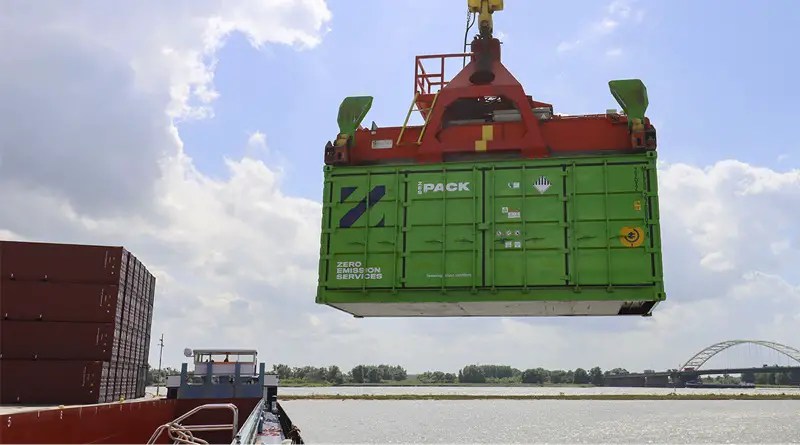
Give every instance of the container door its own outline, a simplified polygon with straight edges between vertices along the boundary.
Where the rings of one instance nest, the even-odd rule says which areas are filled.
[[[482,285],[483,237],[481,228],[483,187],[482,174],[478,169],[466,170],[446,170],[434,172],[416,172],[407,174],[405,221],[405,257],[403,263],[405,287],[412,288],[451,287],[477,287]]]
[[[567,283],[564,196],[564,170],[561,166],[540,168],[517,166],[509,169],[498,168],[487,171],[487,188],[490,194],[486,199],[486,216],[490,227],[487,236],[487,286],[508,286],[519,287],[553,285],[563,285]]]
[[[598,165],[577,165],[570,168],[570,179],[568,183],[570,192],[569,217],[573,230],[570,237],[572,252],[571,264],[573,285],[632,285],[653,284],[657,269],[653,254],[659,250],[657,227],[652,223],[659,217],[653,214],[656,207],[649,199],[655,199],[655,189],[650,191],[654,166],[650,163],[638,163],[616,164],[608,162]]]
[[[399,286],[400,236],[398,221],[398,191],[402,186],[401,175],[395,173],[331,176],[326,188],[326,206],[322,242],[327,255],[323,257],[320,273],[325,287],[332,289],[363,288],[391,288]]]

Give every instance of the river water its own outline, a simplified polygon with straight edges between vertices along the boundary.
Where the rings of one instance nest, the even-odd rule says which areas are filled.
[[[307,443],[654,443],[800,443],[800,401],[748,401],[740,400],[694,401],[667,400],[659,401],[526,400],[289,400],[280,402],[299,429]],[[495,395],[558,394],[663,394],[674,390],[657,388],[451,387],[362,387],[292,388],[284,387],[279,390],[280,394],[460,394]],[[710,390],[678,389],[678,393],[800,393],[800,389],[722,389]]]

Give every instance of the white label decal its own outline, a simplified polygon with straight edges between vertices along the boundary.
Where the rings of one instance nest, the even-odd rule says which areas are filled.
[[[534,188],[541,194],[545,193],[551,186],[552,185],[546,176],[542,176],[538,178],[534,184]]]
[[[431,192],[444,192],[445,190],[449,192],[470,191],[469,186],[471,182],[461,182],[439,183],[424,183],[420,181],[418,183],[418,194],[423,194]]]
[[[442,274],[428,273],[427,272],[426,277],[427,278],[468,278],[472,277],[472,273],[448,273],[443,276]]]
[[[379,280],[383,278],[381,268],[379,267],[364,267],[360,261],[353,262],[345,261],[337,261],[336,280]]]
[[[517,210],[509,210],[508,213],[508,218],[511,219],[517,219],[521,217],[521,212]]]
[[[393,140],[391,139],[386,139],[382,140],[373,140],[371,145],[373,150],[374,149],[391,149],[393,146]]]
[[[518,182],[509,182],[508,185],[509,188],[512,189],[519,189],[520,187],[520,183]]]

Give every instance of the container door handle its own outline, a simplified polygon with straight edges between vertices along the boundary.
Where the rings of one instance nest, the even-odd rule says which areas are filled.
[[[394,245],[394,242],[390,241],[385,241],[386,240],[382,241],[378,241],[378,244],[383,244]]]
[[[459,242],[465,242],[472,243],[475,241],[467,238],[459,238],[454,241]]]
[[[585,235],[577,238],[577,240],[581,240],[595,238],[597,237],[593,235]]]
[[[434,240],[426,240],[426,242],[431,243],[443,243],[443,241],[441,240],[436,239]]]
[[[362,241],[351,241],[347,244],[364,245],[366,244]]]
[[[543,237],[530,237],[525,239],[527,241],[537,241],[547,239]]]

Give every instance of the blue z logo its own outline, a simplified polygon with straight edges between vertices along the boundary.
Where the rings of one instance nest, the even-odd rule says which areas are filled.
[[[339,228],[349,228],[370,208],[377,204],[386,193],[386,186],[380,185],[373,188],[366,197],[361,200],[340,219],[339,224]],[[344,203],[346,199],[356,191],[357,187],[341,187],[340,203]],[[385,215],[376,225],[375,227],[384,227],[385,223]]]

